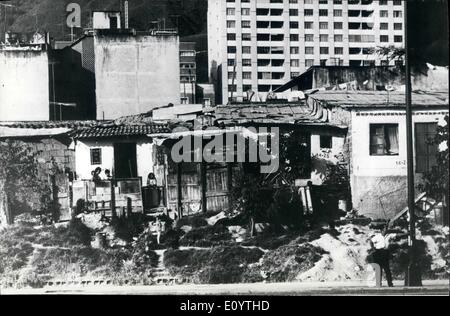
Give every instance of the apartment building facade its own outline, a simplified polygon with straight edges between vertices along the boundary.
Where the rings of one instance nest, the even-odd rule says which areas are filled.
[[[196,42],[180,42],[180,66],[181,100],[181,104],[193,104],[197,101],[195,100],[196,82],[197,82],[196,77],[197,68],[196,63]]]
[[[404,7],[402,1],[394,0],[259,0],[210,0],[208,10],[208,40],[210,81],[216,85],[217,102],[225,104],[231,101],[243,101],[251,98],[256,101],[264,101],[269,93],[313,66],[324,65],[358,66],[377,65],[388,65],[389,61],[374,53],[372,48],[388,46],[404,47]]]

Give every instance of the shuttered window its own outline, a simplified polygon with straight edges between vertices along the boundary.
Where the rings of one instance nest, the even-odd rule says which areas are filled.
[[[370,156],[382,156],[399,155],[399,147],[398,128],[398,124],[371,124],[370,127]]]
[[[416,172],[421,173],[427,172],[431,171],[432,167],[436,165],[436,157],[438,150],[438,145],[430,143],[434,138],[436,134],[437,127],[437,123],[415,123],[415,135],[416,157]]]

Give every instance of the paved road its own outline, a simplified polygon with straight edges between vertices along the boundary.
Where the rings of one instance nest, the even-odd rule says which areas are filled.
[[[360,282],[304,283],[295,282],[293,283],[272,283],[213,285],[185,285],[163,286],[135,286],[117,287],[113,286],[83,287],[55,287],[40,289],[8,290],[2,290],[1,294],[5,295],[40,294],[84,294],[129,295],[284,295],[346,295],[445,295],[449,295],[449,280],[443,281],[424,281],[424,286],[417,288],[404,288],[402,282],[396,282],[394,288],[371,288]]]

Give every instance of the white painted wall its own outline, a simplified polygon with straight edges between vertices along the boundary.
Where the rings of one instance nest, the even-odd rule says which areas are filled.
[[[114,170],[114,143],[120,143],[121,141],[103,140],[96,141],[94,140],[77,140],[75,148],[75,162],[78,179],[87,180],[92,179],[91,172],[98,167],[102,168],[102,172],[101,177],[104,178],[104,169]],[[138,177],[142,177],[143,183],[145,185],[147,177],[150,172],[154,172],[154,144],[151,143],[151,140],[140,140],[136,142],[137,144],[137,161]],[[90,150],[96,148],[102,149],[102,165],[91,165]],[[122,141],[124,142],[131,142],[129,141]]]
[[[97,109],[97,119],[116,119],[123,116],[145,113],[157,107],[173,104],[179,104],[181,99],[180,88],[179,43],[178,36],[171,35],[163,36],[100,35],[95,37],[95,62]]]
[[[93,28],[96,29],[110,29],[111,27],[111,23],[110,21],[111,17],[117,18],[117,28],[120,29],[121,27],[121,17],[120,12],[93,12]]]
[[[393,110],[381,110],[369,112],[376,115],[366,116],[358,116],[356,112],[352,112],[352,152],[353,176],[406,176],[407,172],[406,159],[407,161],[406,122],[405,111]],[[399,124],[399,150],[400,152],[398,156],[370,156],[370,124],[388,124],[390,123]],[[414,111],[413,120],[413,135],[415,134],[414,125],[416,123],[438,122],[444,115],[442,110],[427,111]],[[397,115],[402,112],[404,115]]]
[[[49,121],[49,75],[48,56],[46,51],[16,50],[5,51],[0,51],[0,121]]]

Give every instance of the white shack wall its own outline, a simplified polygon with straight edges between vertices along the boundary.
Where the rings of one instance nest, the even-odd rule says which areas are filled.
[[[405,207],[407,203],[407,156],[406,123],[405,112],[400,110],[373,110],[352,112],[352,167],[351,182],[353,207],[362,214],[374,218],[390,218]],[[370,124],[389,124],[398,124],[399,142],[399,156],[370,156]],[[413,111],[413,135],[415,135],[415,123],[423,123],[440,122],[448,111],[436,110]],[[416,184],[420,183],[423,174],[416,174],[415,178]],[[414,162],[416,151],[414,138]]]
[[[105,141],[101,140],[97,141],[93,140],[78,140],[75,147],[76,171],[78,179],[87,180],[92,178],[91,172],[98,167],[102,168],[102,172],[101,177],[104,177],[104,170],[109,168],[113,173],[114,167],[114,143],[120,143],[121,141],[111,141],[107,140]],[[154,144],[152,144],[150,140],[138,140],[136,143],[138,177],[142,177],[143,185],[145,185],[148,174],[154,171]],[[102,165],[91,165],[90,149],[98,148],[102,149]],[[126,142],[130,141],[122,141]]]

